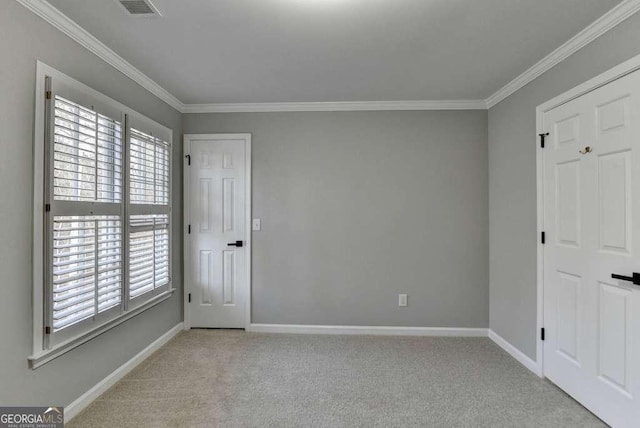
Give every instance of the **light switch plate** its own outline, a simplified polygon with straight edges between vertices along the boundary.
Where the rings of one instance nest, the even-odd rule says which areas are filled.
[[[407,307],[408,305],[408,295],[406,294],[399,294],[398,297],[398,305],[401,307]]]
[[[252,230],[255,231],[260,231],[261,229],[261,219],[257,218],[252,220]]]

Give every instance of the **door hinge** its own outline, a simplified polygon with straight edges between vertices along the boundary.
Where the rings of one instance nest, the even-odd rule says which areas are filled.
[[[188,303],[191,303],[191,293],[188,293]]]
[[[541,243],[544,245],[546,242],[546,234],[543,230],[543,232],[541,232]]]
[[[47,325],[44,329],[45,336],[46,335],[52,334],[51,333],[51,328],[48,326]]]
[[[191,225],[188,225],[188,234],[191,234]]]
[[[545,341],[545,328],[541,328],[541,340],[544,341]]]
[[[50,100],[52,97],[52,93],[49,89],[49,91],[46,91],[45,94],[46,99]]]
[[[539,134],[541,141],[540,140],[541,148],[545,148],[545,136],[546,138],[549,134],[548,132],[546,133]]]
[[[189,167],[191,164],[191,157],[188,153],[185,157],[187,159]]]
[[[45,203],[45,212],[50,212],[51,210],[51,206],[48,202],[46,205]]]

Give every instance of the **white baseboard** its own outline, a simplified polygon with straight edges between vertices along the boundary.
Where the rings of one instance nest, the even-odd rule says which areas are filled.
[[[429,327],[402,327],[380,326],[354,326],[332,325],[303,325],[281,324],[251,324],[247,331],[266,333],[316,334],[339,335],[378,335],[401,336],[437,336],[460,337],[487,337],[488,329],[484,328],[451,328]]]
[[[499,346],[524,366],[535,374],[541,377],[543,376],[541,369],[537,362],[533,360],[523,353],[502,337],[496,333],[492,330],[488,330],[488,337]]]
[[[65,423],[69,421],[78,414],[102,394],[115,384],[154,352],[183,330],[183,323],[181,322],[153,342],[148,346],[101,381],[74,401],[64,409]]]

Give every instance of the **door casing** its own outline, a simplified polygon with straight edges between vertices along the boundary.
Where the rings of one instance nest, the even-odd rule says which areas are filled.
[[[244,285],[247,298],[245,309],[245,330],[249,330],[251,323],[251,286],[252,280],[251,276],[252,232],[252,183],[251,178],[252,174],[251,159],[252,134],[248,133],[227,133],[223,134],[183,134],[183,250],[184,294],[183,298],[184,318],[184,330],[191,330],[191,315],[189,301],[189,294],[194,292],[190,269],[185,268],[191,265],[191,255],[189,235],[189,227],[191,215],[190,204],[191,200],[191,187],[189,169],[191,146],[192,140],[227,140],[231,139],[238,140],[244,140],[245,150],[245,230],[246,248],[245,261],[245,276],[246,280]]]
[[[537,148],[536,157],[537,197],[537,300],[536,359],[536,374],[544,378],[543,342],[540,334],[544,319],[544,251],[545,247],[541,240],[541,236],[545,229],[544,220],[544,153],[540,143],[540,134],[546,133],[543,121],[545,113],[555,108],[636,71],[640,70],[640,54],[562,94],[536,107],[536,135],[535,143]]]

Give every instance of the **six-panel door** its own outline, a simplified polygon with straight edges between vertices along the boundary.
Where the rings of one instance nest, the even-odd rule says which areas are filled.
[[[190,196],[190,221],[191,230],[189,234],[190,256],[191,302],[189,307],[192,327],[223,328],[245,328],[247,296],[245,260],[246,245],[245,226],[245,184],[246,152],[244,139],[203,139],[190,140],[189,192]]]
[[[550,135],[544,152],[544,224],[547,240],[544,250],[544,323],[546,334],[544,345],[544,374],[608,423],[617,426],[640,426],[640,288],[630,282],[613,279],[612,273],[629,275],[640,270],[640,109],[640,72],[635,72],[545,113],[544,126]]]

